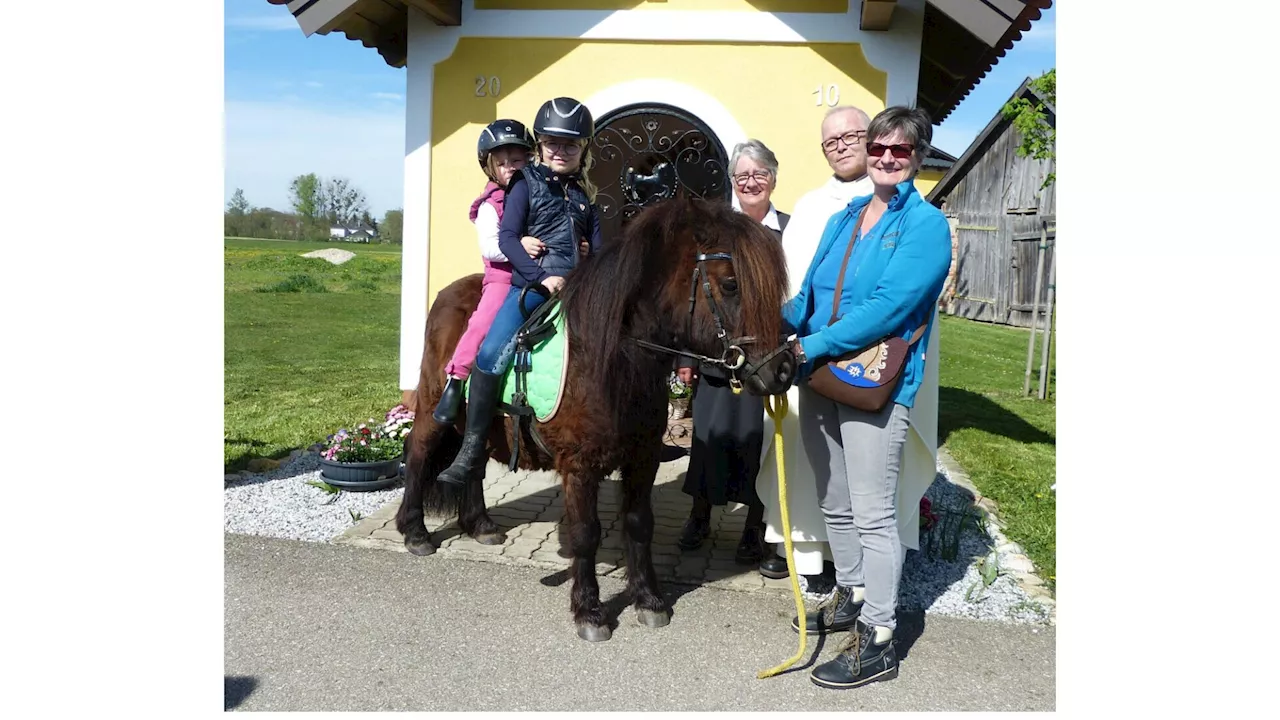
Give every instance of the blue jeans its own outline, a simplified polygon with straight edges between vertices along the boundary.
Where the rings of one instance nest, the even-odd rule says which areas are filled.
[[[519,299],[522,288],[513,285],[497,313],[476,357],[475,366],[490,375],[501,375],[506,372],[513,358],[516,333],[525,320],[518,307]],[[545,301],[546,297],[531,289],[526,295],[524,305],[526,312],[531,312]]]

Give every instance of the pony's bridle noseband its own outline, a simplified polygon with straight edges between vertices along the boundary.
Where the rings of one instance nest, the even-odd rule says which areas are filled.
[[[701,253],[695,256],[695,266],[692,274],[687,323],[687,335],[691,337],[694,312],[696,307],[698,282],[701,277],[701,283],[716,329],[716,336],[723,348],[721,358],[714,358],[687,351],[683,351],[633,337],[637,344],[650,349],[676,355],[691,357],[703,363],[723,368],[729,372],[729,382],[735,393],[742,390],[742,380],[756,375],[762,367],[791,346],[790,340],[771,351],[757,363],[747,364],[747,355],[741,346],[758,342],[754,336],[728,337],[722,315],[711,289],[710,276],[705,267],[705,262],[711,260],[723,260],[732,262],[732,254],[725,252]],[[744,370],[740,378],[738,370]]]

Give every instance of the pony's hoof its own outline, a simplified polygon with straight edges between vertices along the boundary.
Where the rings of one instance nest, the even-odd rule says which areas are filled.
[[[646,609],[637,609],[637,617],[640,624],[650,628],[659,628],[667,626],[670,622],[670,614],[665,611],[657,611]]]
[[[406,537],[404,544],[407,550],[412,554],[419,556],[428,556],[435,553],[437,549],[430,541],[429,538],[423,538],[419,540],[413,540]]]
[[[577,633],[579,637],[589,642],[602,642],[611,639],[611,629],[606,625],[593,625],[585,623],[579,623],[577,626]]]
[[[500,532],[492,532],[490,533],[483,533],[474,537],[475,541],[484,545],[503,545],[507,540],[507,534]]]

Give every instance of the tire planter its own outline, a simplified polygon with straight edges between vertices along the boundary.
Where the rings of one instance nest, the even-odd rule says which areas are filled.
[[[372,462],[337,462],[321,458],[321,480],[335,487],[355,492],[380,490],[391,486],[399,480],[402,458],[398,457],[392,460]]]

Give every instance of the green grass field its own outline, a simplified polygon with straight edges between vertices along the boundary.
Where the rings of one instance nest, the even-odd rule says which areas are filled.
[[[279,457],[323,439],[328,433],[381,415],[399,402],[398,359],[401,265],[400,246],[231,239],[225,240],[225,472],[240,470],[254,457]],[[1054,482],[1056,458],[1054,384],[1051,376],[1048,401],[1021,397],[1028,331],[943,317],[939,439],[985,495],[996,501],[1010,537],[1023,546],[1051,587],[1055,570],[1056,503],[1049,486]],[[356,257],[340,266],[298,255],[330,246],[355,251]]]
[[[1049,488],[1056,480],[1056,399],[1052,351],[1046,401],[1035,398],[1042,338],[1037,339],[1030,397],[1022,396],[1029,331],[983,324],[944,315],[942,321],[939,414],[939,440],[971,477],[980,491],[998,504],[1000,517],[1007,523],[1007,535],[1024,548],[1046,584],[1053,588],[1056,569],[1056,496]]]
[[[224,471],[239,471],[254,457],[281,457],[296,448],[304,448],[338,429],[376,418],[399,402],[398,359],[401,267],[400,246],[229,239],[225,241]],[[298,255],[326,247],[341,247],[357,254],[342,266]]]

